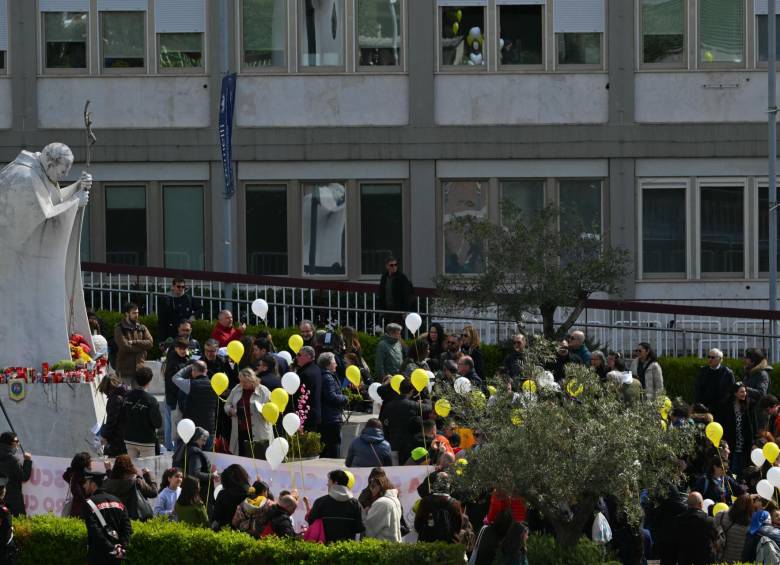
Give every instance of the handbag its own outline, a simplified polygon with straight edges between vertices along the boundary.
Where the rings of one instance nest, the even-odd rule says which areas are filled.
[[[151,519],[154,515],[153,508],[149,502],[140,491],[138,487],[137,480],[133,488],[134,492],[135,502],[134,509],[133,507],[134,512],[129,512],[131,518],[143,521]]]
[[[322,519],[317,519],[311,524],[310,524],[303,537],[304,541],[316,543],[325,543],[326,539],[325,538],[324,524]]]
[[[61,513],[61,517],[70,517],[72,508],[73,497],[70,485],[69,485],[68,489]]]
[[[467,565],[475,565],[477,561],[478,554],[482,537],[485,529],[490,526],[484,525],[480,530],[477,536],[474,548],[468,560]]]

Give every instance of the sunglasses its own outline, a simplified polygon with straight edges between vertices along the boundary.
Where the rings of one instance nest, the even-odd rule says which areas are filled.
[[[719,357],[717,356],[711,355],[707,355],[708,359],[719,359]]]
[[[397,267],[398,265],[398,263],[390,263],[389,262],[388,267]]]

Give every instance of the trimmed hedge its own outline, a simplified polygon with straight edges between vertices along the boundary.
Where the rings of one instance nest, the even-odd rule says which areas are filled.
[[[399,544],[369,540],[358,542],[342,542],[326,545],[272,537],[258,541],[243,533],[228,531],[215,532],[160,519],[156,519],[145,523],[133,522],[133,533],[128,551],[127,564],[156,565],[163,563],[175,563],[179,565],[223,565],[227,563],[298,563],[356,565],[393,565],[398,563],[463,564],[463,546],[438,543]],[[82,520],[45,515],[15,520],[17,542],[21,550],[19,565],[38,565],[42,563],[56,563],[60,565],[82,565],[86,558],[86,528]]]

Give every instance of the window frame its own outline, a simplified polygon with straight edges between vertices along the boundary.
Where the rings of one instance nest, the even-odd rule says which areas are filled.
[[[368,66],[360,64],[360,56],[359,37],[357,29],[358,23],[358,4],[361,0],[349,0],[351,4],[353,24],[350,31],[352,35],[352,48],[354,51],[354,72],[358,73],[377,74],[402,74],[406,72],[407,66],[407,17],[408,13],[407,0],[397,0],[397,5],[401,8],[399,33],[400,37],[399,47],[400,53],[399,64],[390,66]]]
[[[237,0],[236,8],[237,20],[236,32],[238,69],[240,74],[251,75],[269,75],[292,74],[293,65],[297,63],[297,44],[293,37],[293,33],[297,39],[297,11],[298,3],[285,0],[285,17],[284,28],[285,32],[284,49],[284,62],[282,66],[260,67],[245,66],[244,57],[244,28],[243,11],[245,0]]]
[[[302,4],[305,0],[288,0],[294,4],[294,23],[288,23],[288,32],[294,31],[293,43],[295,47],[295,69],[297,74],[306,75],[314,74],[335,75],[347,74],[355,64],[350,62],[350,57],[354,58],[356,53],[350,53],[350,45],[352,43],[347,35],[353,33],[354,26],[350,24],[354,17],[354,13],[350,13],[351,0],[336,0],[342,2],[342,12],[341,17],[342,23],[341,46],[343,53],[343,62],[339,65],[303,65],[304,52],[301,46],[301,34],[305,32],[299,22],[303,13]]]
[[[682,51],[683,55],[681,63],[648,63],[644,62],[643,3],[646,0],[636,0],[636,8],[637,32],[638,44],[636,50],[638,59],[637,64],[638,71],[647,70],[657,71],[660,70],[689,70],[691,63],[690,51],[691,39],[691,27],[690,20],[692,11],[687,1],[683,0],[683,44]],[[694,14],[695,20],[693,29],[698,30],[698,14]],[[698,41],[696,41],[696,55],[695,60],[698,61]]]
[[[606,179],[601,177],[583,177],[576,176],[572,177],[554,177],[555,187],[555,192],[556,204],[560,212],[561,208],[561,182],[588,182],[586,183],[598,182],[600,186],[599,201],[599,210],[600,230],[599,237],[603,243],[606,243],[606,231],[607,219],[606,214],[607,210],[608,196],[606,193]],[[560,232],[560,215],[559,213],[558,228]]]
[[[145,264],[142,266],[149,266],[155,264],[155,260],[152,251],[152,242],[158,232],[152,232],[153,223],[151,215],[153,207],[149,204],[160,202],[155,197],[152,187],[152,181],[117,181],[113,180],[101,182],[101,187],[103,200],[102,209],[103,253],[105,262],[108,263],[108,222],[107,214],[109,209],[108,204],[108,197],[109,189],[113,187],[135,187],[144,189],[145,215],[145,229],[144,233],[145,241]],[[162,227],[162,221],[158,227],[153,229],[158,229]],[[204,208],[204,217],[206,212]],[[94,245],[92,251],[94,254]]]
[[[638,187],[636,201],[637,199],[637,252],[636,271],[638,280],[684,280],[690,278],[692,260],[691,237],[693,227],[692,222],[690,195],[691,191],[689,179],[685,178],[667,178],[663,179],[647,178],[639,178],[637,183]],[[653,189],[682,190],[684,195],[686,224],[684,245],[685,251],[685,271],[677,273],[648,273],[644,271],[644,231],[643,227],[644,215],[644,191]]]
[[[155,66],[156,74],[161,75],[202,75],[207,74],[207,60],[208,48],[206,44],[206,32],[189,32],[185,33],[165,32],[158,32],[155,28],[154,32],[155,42],[155,49],[154,51],[156,64]],[[160,58],[161,54],[161,35],[186,35],[189,34],[195,34],[200,35],[201,41],[201,67],[179,68],[168,68],[162,67]]]
[[[755,10],[749,10],[748,4],[747,0],[729,0],[732,1],[742,1],[743,17],[742,28],[743,36],[742,40],[743,58],[743,63],[707,62],[701,61],[700,54],[701,26],[700,21],[702,0],[699,0],[696,4],[695,20],[693,23],[695,30],[695,60],[696,58],[695,68],[703,71],[724,70],[739,70],[749,68],[748,57],[749,59],[748,47],[751,43],[749,37],[750,29],[749,12],[752,12],[755,20]],[[755,59],[758,60],[758,53],[756,48],[755,55]],[[757,48],[757,33],[755,39]]]
[[[99,74],[109,76],[126,76],[130,75],[135,76],[142,76],[150,74],[150,49],[149,38],[151,31],[149,9],[145,10],[111,10],[97,11],[97,35],[98,39],[97,43],[98,63]],[[105,67],[103,41],[102,31],[104,26],[103,17],[108,14],[127,14],[129,13],[134,14],[138,13],[142,14],[144,26],[144,44],[143,48],[144,56],[144,64],[140,67],[131,67],[115,68]],[[159,55],[155,49],[155,61]]]
[[[484,218],[490,221],[495,221],[494,215],[491,207],[493,187],[497,177],[490,177],[480,176],[469,178],[459,176],[457,177],[437,177],[437,184],[436,207],[437,211],[436,220],[438,241],[437,246],[437,252],[439,253],[438,268],[441,274],[462,277],[476,277],[481,275],[481,272],[469,273],[451,273],[446,270],[446,240],[445,205],[444,184],[449,183],[467,182],[480,183],[482,184],[485,196],[485,214]]]
[[[440,5],[434,0],[436,13],[435,38],[436,60],[436,68],[438,73],[447,74],[482,74],[488,72],[493,67],[494,61],[494,48],[489,47],[486,49],[483,47],[484,64],[479,66],[473,65],[444,65],[442,62],[442,53],[443,49],[442,40],[442,35],[444,27],[443,18],[443,9],[449,7]],[[485,0],[488,2],[484,5],[476,4],[463,7],[481,7],[483,11],[483,19],[484,25],[483,36],[484,40],[483,45],[489,45],[498,44],[492,40],[495,36],[491,15],[491,7],[495,7],[495,3],[490,0]]]
[[[768,20],[768,14],[762,14],[756,13],[755,9],[747,16],[752,17],[752,25],[748,25],[746,33],[753,32],[752,43],[749,39],[747,44],[752,45],[752,54],[753,60],[751,68],[766,71],[768,68],[768,61],[760,61],[759,46],[759,34],[758,17],[762,15],[767,16]],[[778,10],[776,14],[776,24],[780,24],[780,5],[778,5]],[[776,60],[776,67],[780,68],[780,55]],[[777,25],[776,34],[780,34],[780,25]],[[777,41],[776,50],[780,50],[780,41]]]
[[[240,262],[243,266],[242,272],[249,274],[248,253],[249,249],[247,239],[247,196],[250,187],[271,188],[284,187],[286,212],[284,220],[286,227],[285,235],[287,242],[286,250],[287,258],[284,274],[275,276],[293,276],[291,269],[291,260],[295,259],[293,249],[297,243],[291,236],[291,214],[302,218],[302,214],[298,216],[299,210],[295,210],[295,201],[292,197],[291,192],[293,181],[287,180],[241,180],[241,190],[237,194],[239,198],[238,202],[239,208],[243,213],[239,215],[238,225],[239,233],[239,240],[243,242],[243,251],[240,257]],[[301,219],[301,239],[300,243],[302,251],[303,224]]]
[[[693,213],[694,224],[693,241],[696,257],[694,264],[695,278],[703,280],[721,279],[726,280],[744,280],[749,278],[749,270],[751,249],[750,224],[750,218],[751,208],[749,198],[749,183],[747,177],[696,177],[695,182],[695,188],[694,195],[695,199]],[[741,187],[743,200],[743,265],[742,271],[730,272],[702,272],[701,234],[702,223],[701,218],[701,196],[702,188],[719,188],[717,187],[730,188]]]
[[[591,32],[596,33],[600,36],[600,48],[601,60],[600,64],[594,64],[584,63],[580,64],[568,63],[558,63],[558,56],[559,52],[558,45],[558,36],[567,34],[565,33],[557,33],[553,32],[553,51],[554,67],[556,70],[568,73],[585,72],[604,71],[606,67],[607,53],[606,32]],[[579,33],[584,34],[587,32],[567,32],[572,34]],[[605,0],[605,10],[607,5]],[[607,17],[605,13],[605,22]]]
[[[40,53],[39,57],[40,71],[42,75],[53,76],[90,76],[92,73],[92,56],[93,14],[91,9],[87,11],[77,11],[71,12],[64,10],[55,12],[51,11],[43,11],[37,6],[38,27],[40,35],[39,45]],[[87,15],[85,46],[86,64],[84,68],[69,68],[47,67],[46,52],[46,21],[45,14],[50,14],[79,13]],[[9,24],[9,48],[11,43],[10,35],[13,30]]]
[[[364,280],[377,281],[381,278],[382,274],[368,274],[363,272],[363,264],[362,255],[363,249],[362,226],[362,189],[363,185],[381,185],[396,186],[400,188],[402,224],[401,237],[401,257],[402,265],[411,263],[411,256],[407,248],[408,218],[407,207],[409,200],[407,196],[407,191],[408,179],[388,179],[386,178],[374,180],[367,178],[354,178],[357,190],[356,207],[357,208],[356,215],[358,219],[357,228],[360,233],[360,237],[356,238],[357,244],[356,256],[358,265],[358,280]]]
[[[501,35],[501,10],[505,7],[511,7],[511,4],[497,4],[494,0],[487,6],[488,12],[492,8],[495,14],[493,29],[495,29],[495,40],[489,45],[494,45],[495,53],[495,63],[496,67],[499,72],[516,74],[529,73],[537,73],[546,71],[550,50],[550,34],[555,35],[551,30],[553,20],[550,7],[552,4],[553,0],[547,0],[544,4],[540,4],[541,20],[541,41],[542,45],[541,64],[502,64],[500,59],[500,54],[497,49],[498,41]],[[551,48],[555,52],[555,45]]]
[[[299,236],[300,240],[300,271],[303,278],[308,278],[330,280],[339,280],[348,279],[350,275],[350,207],[351,203],[350,194],[350,187],[355,180],[347,178],[332,178],[330,179],[302,179],[298,181],[299,193],[298,216],[300,220]],[[345,204],[347,208],[345,215],[344,232],[344,274],[314,274],[306,273],[305,240],[305,228],[303,210],[305,194],[307,186],[329,185],[330,184],[342,184],[345,191]],[[290,244],[288,239],[288,256]]]
[[[504,200],[504,188],[503,183],[508,182],[521,182],[525,181],[540,182],[541,184],[542,207],[543,209],[551,205],[548,192],[548,187],[549,177],[543,177],[538,176],[534,177],[496,177],[497,184],[498,216],[497,221],[499,225],[503,225],[503,211],[502,207]]]
[[[161,265],[165,268],[170,268],[165,266],[166,258],[165,259],[166,250],[165,231],[166,227],[165,222],[165,188],[172,187],[198,188],[201,190],[202,202],[202,222],[203,246],[203,268],[199,269],[192,267],[186,270],[200,271],[201,270],[206,271],[208,266],[208,247],[209,243],[208,239],[209,235],[207,216],[209,212],[208,207],[208,190],[207,183],[203,181],[156,181],[159,188],[159,194],[161,227],[160,240],[162,242],[161,251]]]

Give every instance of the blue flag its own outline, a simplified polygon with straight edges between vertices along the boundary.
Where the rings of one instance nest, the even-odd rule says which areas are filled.
[[[236,73],[225,75],[222,80],[219,115],[219,134],[222,158],[225,183],[225,198],[228,199],[232,198],[235,192],[232,164],[232,130],[235,99],[236,79]]]

